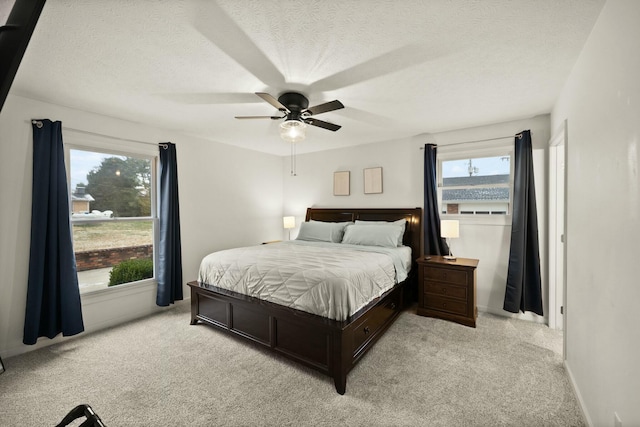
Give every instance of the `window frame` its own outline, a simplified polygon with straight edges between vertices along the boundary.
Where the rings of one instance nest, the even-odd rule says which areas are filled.
[[[438,210],[441,219],[449,219],[472,223],[495,225],[511,225],[513,205],[514,163],[514,150],[513,143],[504,144],[504,143],[497,144],[495,143],[475,148],[470,148],[468,144],[463,144],[456,146],[442,146],[438,148],[437,159],[437,184]],[[510,159],[509,186],[509,209],[507,214],[492,214],[478,213],[470,214],[466,213],[450,214],[442,214],[442,197],[443,185],[442,166],[443,162],[450,161],[489,157],[500,157],[508,155]]]
[[[158,173],[159,169],[159,154],[157,146],[153,144],[120,139],[116,137],[103,136],[88,132],[64,129],[64,152],[67,180],[69,212],[72,212],[71,162],[70,157],[71,150],[78,150],[102,153],[109,155],[133,157],[150,160],[151,164],[150,194],[151,202],[151,209],[150,216],[138,217],[121,217],[106,219],[74,219],[69,215],[70,225],[103,222],[125,222],[152,221],[153,257],[153,277],[137,281],[126,283],[111,287],[92,289],[81,291],[81,297],[106,293],[124,292],[128,288],[137,287],[146,287],[157,284],[156,274],[158,257],[157,248],[159,241],[159,217],[158,213],[159,185]]]

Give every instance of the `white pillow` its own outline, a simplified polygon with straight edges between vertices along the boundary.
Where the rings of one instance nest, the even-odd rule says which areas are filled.
[[[400,225],[402,228],[402,232],[398,239],[397,246],[403,246],[403,238],[406,227],[407,219],[401,219],[394,221],[372,221],[356,220],[354,224],[371,225],[390,225],[388,224]]]
[[[317,241],[339,243],[341,242],[344,232],[345,227],[349,224],[353,224],[350,222],[337,223],[314,221],[310,221],[301,223],[300,230],[295,240],[312,241]]]
[[[398,239],[403,235],[403,229],[400,225],[390,224],[369,225],[357,224],[346,226],[342,243],[349,244],[372,246],[393,247],[398,247]]]

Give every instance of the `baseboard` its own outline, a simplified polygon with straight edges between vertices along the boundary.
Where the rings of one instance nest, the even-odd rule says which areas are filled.
[[[591,427],[593,424],[586,409],[586,406],[579,390],[577,386],[573,375],[569,365],[565,359],[563,364],[566,371],[568,375],[570,384],[571,384],[573,391],[579,404],[580,409],[583,416],[586,422],[587,426]]]
[[[521,320],[530,321],[535,323],[544,324],[548,324],[548,320],[546,316],[540,316],[534,313],[529,312],[523,313],[511,313],[503,310],[490,307],[482,306],[477,306],[478,311],[492,314],[504,317],[515,318]]]

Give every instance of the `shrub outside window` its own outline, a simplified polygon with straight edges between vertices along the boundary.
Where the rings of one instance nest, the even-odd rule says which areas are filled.
[[[71,219],[74,249],[81,294],[120,285],[154,278],[153,266],[156,217],[155,212],[155,158],[137,154],[104,152],[92,148],[68,148]]]

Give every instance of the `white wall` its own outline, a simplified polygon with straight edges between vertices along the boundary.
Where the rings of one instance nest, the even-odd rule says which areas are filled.
[[[295,215],[297,224],[304,220],[305,211],[307,206],[328,207],[423,207],[423,151],[419,149],[426,143],[437,143],[441,150],[448,144],[514,135],[522,130],[531,129],[534,148],[534,160],[540,234],[543,287],[544,296],[547,292],[546,265],[546,150],[549,139],[549,116],[545,115],[530,119],[436,134],[422,135],[412,138],[301,155],[297,155],[297,176],[290,176],[290,161],[288,157],[283,158],[284,190],[284,215]],[[507,316],[511,314],[502,310],[506,280],[511,229],[510,225],[497,224],[493,221],[479,221],[470,219],[461,221],[460,230],[461,237],[451,244],[457,256],[479,259],[477,293],[478,309]],[[383,193],[364,195],[363,190],[363,168],[383,167]],[[347,170],[351,172],[351,196],[333,196],[333,172]],[[545,320],[534,315],[529,314],[518,317],[539,321]],[[292,239],[297,235],[298,226],[292,233]],[[477,143],[470,146],[488,145]]]
[[[197,271],[201,257],[215,250],[258,243],[281,238],[282,226],[282,159],[278,157],[178,134],[173,132],[11,95],[7,99],[0,115],[0,148],[2,155],[0,204],[0,355],[7,357],[59,341],[60,337],[53,340],[41,338],[35,346],[24,346],[22,341],[29,255],[32,171],[32,139],[30,118],[45,118],[62,121],[64,127],[87,131],[109,136],[153,143],[169,141],[177,145],[183,264],[183,278],[185,282],[197,279]],[[139,317],[159,309],[155,304],[155,285],[113,289],[105,293],[82,296],[85,330],[89,332]],[[189,295],[185,286],[185,298]]]
[[[640,238],[640,180],[639,173],[640,153],[640,3],[636,0],[608,0],[552,112],[552,129],[558,129],[566,118],[568,125],[567,238],[566,363],[591,426],[614,426],[614,411],[618,414],[624,426],[640,426],[640,365],[637,360],[640,353],[640,331],[636,314],[640,295],[638,242]]]

